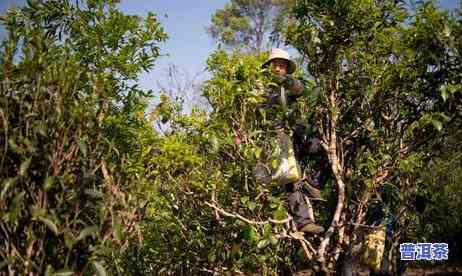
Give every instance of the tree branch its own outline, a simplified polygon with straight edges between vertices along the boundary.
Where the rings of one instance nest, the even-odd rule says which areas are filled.
[[[281,220],[269,219],[265,221],[257,221],[246,218],[239,214],[234,213],[230,213],[208,202],[205,202],[206,205],[217,211],[223,215],[223,216],[235,218],[245,222],[252,225],[262,225],[271,223],[276,224],[284,224],[291,221],[293,217],[289,216],[287,219]]]
[[[330,87],[329,103],[330,105],[330,126],[328,138],[327,145],[327,152],[333,173],[336,181],[337,189],[337,205],[330,225],[324,237],[321,241],[318,251],[318,258],[321,263],[324,263],[325,257],[326,249],[335,230],[339,225],[340,217],[342,213],[345,199],[345,185],[343,181],[343,169],[341,166],[337,150],[337,138],[336,127],[338,119],[338,112],[336,106],[336,96],[338,88],[338,80],[332,80]]]

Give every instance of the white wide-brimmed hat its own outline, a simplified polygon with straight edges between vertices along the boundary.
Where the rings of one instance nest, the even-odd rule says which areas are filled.
[[[288,74],[292,74],[296,70],[296,66],[295,62],[291,60],[289,54],[285,51],[281,49],[276,48],[272,49],[272,50],[268,59],[262,66],[263,67],[265,67],[269,65],[272,60],[277,59],[283,59],[288,61],[288,67],[287,72]]]

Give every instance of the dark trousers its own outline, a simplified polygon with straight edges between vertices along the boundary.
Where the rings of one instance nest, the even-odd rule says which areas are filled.
[[[312,222],[309,216],[309,211],[307,203],[305,202],[304,195],[302,191],[302,182],[297,182],[295,183],[291,183],[286,185],[287,199],[288,204],[295,221],[296,225],[298,229],[302,228],[305,225]]]

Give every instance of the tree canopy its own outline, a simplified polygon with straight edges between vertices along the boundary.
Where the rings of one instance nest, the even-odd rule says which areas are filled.
[[[232,0],[221,9],[219,9],[212,15],[211,24],[207,29],[208,33],[218,42],[228,47],[235,48],[240,48],[243,50],[253,50],[259,51],[267,48],[267,43],[272,42],[278,44],[282,39],[280,34],[285,23],[286,13],[292,1],[269,0]]]

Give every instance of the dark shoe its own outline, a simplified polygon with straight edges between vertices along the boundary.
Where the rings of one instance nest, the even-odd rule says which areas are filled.
[[[324,232],[324,228],[323,227],[313,223],[309,223],[305,225],[299,230],[299,231],[307,233],[311,233],[318,234]]]

